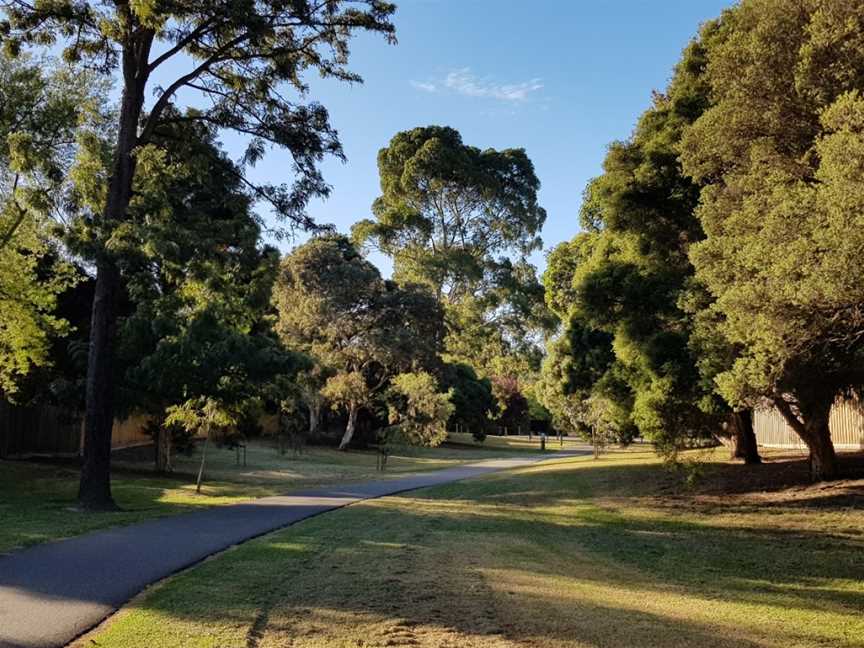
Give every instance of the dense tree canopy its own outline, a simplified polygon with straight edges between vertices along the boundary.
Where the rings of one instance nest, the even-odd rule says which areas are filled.
[[[444,366],[442,383],[444,388],[451,392],[450,401],[454,407],[450,422],[451,426],[458,430],[470,432],[475,438],[482,441],[489,431],[491,422],[490,417],[497,409],[497,404],[493,395],[491,381],[487,378],[480,378],[470,365],[459,363],[449,363]]]
[[[430,447],[438,446],[447,438],[447,423],[453,411],[453,406],[450,402],[452,392],[440,393],[437,380],[430,373],[421,371],[400,374],[394,377],[387,392],[388,418],[390,425],[386,432],[386,443],[400,442]]]
[[[719,331],[740,350],[734,364],[716,377],[722,395],[732,404],[747,404],[768,396],[810,448],[813,476],[834,476],[836,467],[827,419],[834,398],[861,385],[863,280],[859,255],[862,227],[862,101],[860,95],[864,65],[864,9],[860,4],[825,0],[747,0],[724,14],[711,44],[705,78],[711,89],[712,105],[685,135],[681,154],[685,172],[704,185],[698,214],[708,237],[691,251],[698,277],[717,301],[711,305]]]
[[[643,114],[630,140],[612,143],[604,163],[604,173],[588,184],[582,208],[583,233],[551,252],[545,278],[547,304],[569,323],[560,341],[551,348],[544,391],[551,407],[563,419],[569,397],[582,401],[601,398],[612,402],[603,416],[617,418],[616,430],[625,431],[637,426],[642,435],[673,449],[686,437],[710,434],[718,425],[704,412],[697,360],[689,344],[692,322],[680,303],[691,286],[693,273],[688,256],[689,246],[703,236],[695,211],[700,189],[682,173],[677,150],[684,130],[707,106],[706,89],[700,77],[704,61],[704,47],[697,41],[686,50],[666,93],[655,94],[653,106]],[[615,357],[600,363],[601,375],[592,374],[597,363],[580,359],[574,364],[556,358],[563,353],[601,355],[611,349]],[[586,409],[574,404],[586,416],[599,407]]]
[[[609,144],[601,174],[584,189],[578,233],[549,252],[542,283],[528,258],[539,250],[546,213],[538,201],[540,182],[525,149],[477,149],[451,127],[427,126],[396,133],[377,156],[381,193],[348,238],[312,220],[305,207],[331,191],[318,168],[326,156],[344,157],[325,108],[309,98],[305,73],[358,82],[348,65],[350,39],[358,32],[376,32],[393,41],[392,4],[380,0],[161,2],[10,2],[0,5],[0,389],[8,400],[35,369],[70,360],[56,346],[77,322],[76,354],[89,353],[85,380],[70,370],[69,393],[86,385],[84,460],[78,499],[84,508],[110,508],[110,435],[115,414],[143,410],[170,441],[170,428],[236,427],[265,401],[285,412],[307,414],[314,434],[327,404],[346,422],[340,448],[366,440],[372,421],[383,449],[397,438],[427,445],[440,444],[449,424],[481,438],[492,428],[528,432],[535,417],[569,433],[624,441],[642,435],[667,454],[714,437],[736,439],[738,457],[758,463],[751,412],[775,406],[809,447],[812,476],[827,479],[838,473],[828,420],[833,403],[864,391],[864,271],[859,258],[864,239],[864,6],[840,0],[742,0],[702,27],[626,139]],[[293,161],[287,177],[261,185],[250,170],[273,146],[285,149]],[[265,221],[255,210],[263,203],[273,216],[267,233],[280,238],[296,227],[312,236],[284,257],[262,241]],[[238,161],[229,160],[218,142],[225,130],[239,134],[247,146]],[[386,280],[364,254],[373,247],[393,260],[393,278]],[[120,93],[116,107],[107,102],[112,83]],[[91,311],[90,326],[81,326],[83,309]]]
[[[395,278],[428,284],[440,296],[453,303],[468,295],[475,295],[480,287],[495,280],[499,267],[497,256],[511,250],[523,256],[540,247],[538,235],[547,214],[536,202],[539,185],[532,163],[522,149],[482,150],[464,144],[458,132],[451,128],[431,126],[398,133],[377,156],[382,194],[373,205],[374,220],[363,221],[355,226],[354,235],[360,242],[372,244],[395,260]]]
[[[372,205],[373,219],[362,221],[353,227],[352,236],[361,245],[374,247],[394,259],[394,279],[426,285],[446,309],[445,358],[452,363],[469,365],[482,377],[526,378],[539,368],[543,338],[556,324],[554,315],[545,307],[542,286],[526,256],[541,246],[539,233],[547,215],[536,199],[540,184],[530,160],[523,149],[483,150],[463,143],[460,134],[450,127],[430,126],[397,133],[378,155],[381,194]]]
[[[605,392],[646,436],[673,448],[692,436],[730,433],[747,442],[746,460],[758,461],[749,410],[769,399],[810,448],[813,477],[832,477],[837,471],[827,418],[834,400],[861,389],[862,301],[856,253],[860,248],[861,181],[857,159],[861,150],[861,71],[864,60],[864,11],[858,4],[823,0],[745,0],[702,28],[698,38],[685,51],[665,94],[657,94],[629,140],[611,145],[602,175],[588,184],[582,210],[583,233],[551,253],[545,278],[547,304],[569,323],[561,337],[550,347],[540,391],[558,417],[580,408],[567,397],[574,395],[573,374],[587,377],[592,399]],[[585,329],[610,334],[614,359],[602,377],[571,369],[572,335]]]
[[[259,246],[260,228],[251,209],[252,202],[232,162],[217,147],[212,129],[204,124],[184,123],[164,127],[157,135],[161,145],[140,150],[134,197],[127,223],[116,229],[111,245],[122,260],[120,267],[131,312],[121,319],[119,361],[121,376],[120,406],[152,415],[157,428],[170,408],[182,407],[185,402],[211,401],[238,420],[240,410],[261,402],[266,386],[295,371],[299,360],[278,344],[269,322],[271,292],[278,268],[278,251]],[[160,431],[160,468],[170,468],[170,429]]]

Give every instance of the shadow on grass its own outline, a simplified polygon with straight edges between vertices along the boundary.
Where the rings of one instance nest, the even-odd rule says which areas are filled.
[[[78,468],[74,465],[49,463],[13,462],[1,461],[0,466],[0,490],[4,494],[0,504],[0,553],[52,540],[74,536],[101,529],[134,523],[148,519],[187,512],[257,496],[272,494],[267,489],[227,483],[207,483],[202,495],[195,495],[193,480],[184,475],[158,476],[120,470],[115,471],[111,489],[121,510],[114,512],[94,512],[82,513],[77,511]]]
[[[248,625],[247,644],[254,647],[265,634],[290,635],[305,632],[318,614],[339,613],[395,620],[415,633],[451,629],[465,637],[497,637],[503,640],[530,641],[532,637],[597,646],[680,646],[857,645],[864,630],[860,612],[864,607],[864,538],[832,538],[825,532],[848,512],[848,501],[822,501],[825,529],[799,525],[795,506],[752,508],[743,519],[717,523],[697,506],[683,513],[651,506],[650,484],[658,480],[658,466],[600,465],[496,476],[353,507],[302,524],[238,549],[178,577],[137,605],[175,620]],[[645,601],[672,596],[694,610],[641,611],[635,595]],[[509,591],[489,574],[524,575],[541,584],[532,589]],[[712,607],[735,614],[707,619],[699,608]],[[620,603],[585,594],[600,591],[620,593]],[[852,525],[864,532],[864,520]],[[542,584],[557,582],[563,590]]]

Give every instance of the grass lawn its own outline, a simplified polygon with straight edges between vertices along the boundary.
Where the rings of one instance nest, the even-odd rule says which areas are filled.
[[[712,455],[702,465],[703,481],[688,491],[648,453],[613,453],[596,462],[589,458],[563,459],[534,467],[359,504],[314,518],[228,551],[151,589],[77,645],[118,648],[144,646],[291,648],[404,646],[490,648],[515,646],[626,647],[762,647],[795,648],[864,646],[864,480],[849,480],[822,486],[803,486],[804,462],[775,461],[757,468],[726,464]]]
[[[375,451],[340,452],[330,448],[309,447],[296,459],[290,452],[282,456],[271,444],[249,443],[246,466],[237,466],[235,451],[213,446],[209,448],[205,484],[202,494],[196,494],[194,485],[200,454],[176,457],[174,474],[167,477],[152,475],[152,449],[119,452],[114,460],[113,493],[122,511],[107,513],[82,513],[74,510],[78,483],[78,469],[72,465],[0,461],[0,553],[42,542],[118,525],[123,525],[155,517],[186,512],[198,508],[236,503],[258,497],[325,485],[395,477],[410,473],[446,468],[467,462],[537,451],[536,437],[532,444],[520,439],[491,437],[481,446],[474,445],[469,434],[455,444],[438,448],[406,448],[390,457],[386,473],[377,473]]]

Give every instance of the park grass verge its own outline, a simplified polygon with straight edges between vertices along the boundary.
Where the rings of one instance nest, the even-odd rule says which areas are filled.
[[[495,648],[515,646],[610,648],[710,647],[848,647],[864,645],[864,561],[864,513],[861,509],[863,480],[850,480],[828,488],[793,485],[767,490],[751,470],[703,455],[705,487],[684,488],[682,476],[666,469],[648,453],[611,453],[597,462],[587,458],[569,459],[358,504],[301,523],[236,548],[160,584],[78,644],[120,648],[145,646],[213,648],[227,646],[314,648],[392,646]],[[745,470],[752,488],[729,493],[717,491],[716,484]],[[779,462],[768,473],[789,468]]]
[[[247,444],[245,466],[233,449],[214,447],[209,448],[205,483],[201,495],[195,492],[194,481],[200,459],[199,449],[189,456],[175,456],[175,472],[167,477],[152,473],[152,448],[121,450],[114,459],[112,491],[121,510],[117,512],[82,512],[75,509],[79,470],[74,464],[0,461],[0,522],[0,553],[115,526],[126,525],[162,516],[179,514],[203,508],[233,504],[264,496],[282,494],[297,490],[376,479],[396,478],[407,474],[437,470],[486,459],[536,452],[536,448],[523,440],[490,438],[487,443],[473,447],[460,438],[458,446],[435,448],[401,448],[391,456],[385,473],[377,473],[375,451],[342,452],[329,448],[307,446],[300,455],[282,454],[271,444],[256,442]]]

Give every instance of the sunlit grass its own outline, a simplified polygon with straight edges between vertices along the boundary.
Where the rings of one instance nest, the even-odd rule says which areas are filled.
[[[864,514],[860,508],[784,496],[783,492],[767,503],[758,492],[723,506],[710,497],[684,491],[668,492],[670,477],[651,454],[614,453],[600,460],[570,459],[359,504],[322,516],[236,548],[153,589],[92,637],[101,646],[237,646],[306,648],[409,645],[494,648],[517,645],[596,648],[739,647],[811,648],[864,646]]]
[[[329,485],[353,483],[371,479],[389,479],[412,473],[444,469],[470,462],[527,453],[532,449],[524,443],[493,439],[479,447],[400,448],[391,456],[385,474],[377,472],[375,450],[341,452],[332,448],[308,447],[296,458],[290,451],[282,455],[273,444],[253,442],[246,448],[246,461],[238,464],[236,450],[211,446],[208,450],[206,477],[201,495],[195,492],[194,480],[200,461],[200,447],[189,456],[178,454],[174,459],[175,472],[168,477],[152,474],[152,449],[120,453],[114,462],[113,494],[122,511],[109,513],[82,513],[75,510],[79,471],[74,466],[0,461],[0,487],[4,495],[0,502],[0,552],[113,526],[128,524],[156,517],[181,513],[201,508],[239,503],[254,498]]]
[[[187,480],[141,475],[117,474],[114,478],[112,487],[116,500],[123,508],[121,512],[83,513],[75,510],[78,481],[78,470],[70,467],[11,462],[0,462],[0,487],[4,496],[0,499],[0,552],[52,540],[76,535],[112,526],[128,524],[160,516],[194,510],[203,507],[236,503],[272,493],[272,489],[249,484],[207,483],[201,495],[196,494],[194,486]]]

